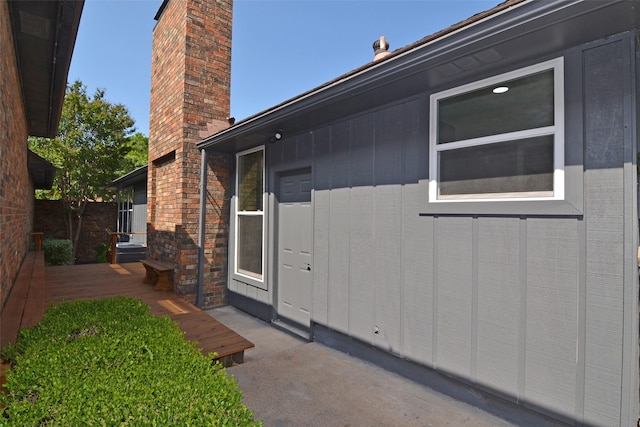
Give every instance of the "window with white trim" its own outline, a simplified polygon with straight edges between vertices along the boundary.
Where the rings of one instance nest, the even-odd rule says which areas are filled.
[[[559,58],[553,60],[434,94],[430,101],[430,167],[429,202],[483,201],[502,200],[562,200],[564,196],[564,112],[563,59]]]
[[[235,246],[236,250],[235,263],[235,273],[259,280],[263,280],[264,250],[264,212],[263,208],[264,184],[264,149],[259,149],[237,154],[236,183],[236,231]]]

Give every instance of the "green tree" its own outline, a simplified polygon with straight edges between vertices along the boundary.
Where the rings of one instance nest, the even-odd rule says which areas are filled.
[[[73,252],[74,260],[85,208],[88,202],[99,200],[108,201],[113,199],[113,195],[106,188],[109,182],[121,174],[123,161],[131,149],[128,143],[128,137],[134,130],[134,122],[125,106],[121,104],[112,104],[105,100],[105,91],[99,88],[91,98],[88,94],[86,86],[79,79],[67,87],[57,138],[29,138],[29,148],[56,166],[57,170],[52,190],[39,194],[40,197],[62,200],[65,211],[65,221],[69,237],[73,243]]]
[[[129,151],[122,160],[120,175],[123,175],[148,163],[148,137],[138,131],[136,133],[128,137],[126,144],[129,148]]]

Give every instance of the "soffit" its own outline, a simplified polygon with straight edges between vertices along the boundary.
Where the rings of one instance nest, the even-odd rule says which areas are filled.
[[[28,153],[28,171],[35,189],[51,189],[54,180],[56,168],[51,163],[29,150]]]
[[[39,1],[13,1],[9,2],[15,48],[26,111],[28,131],[31,136],[54,137],[57,133],[66,87],[68,73],[84,1],[45,0]]]
[[[109,187],[120,189],[133,186],[136,184],[144,182],[146,183],[148,170],[148,166],[146,165],[134,170],[112,181],[109,185]]]
[[[233,126],[202,141],[197,147],[224,152],[237,152],[266,143],[276,130],[283,130],[286,137],[294,135],[353,114],[420,93],[437,91],[487,77],[509,69],[530,64],[531,60],[547,59],[566,49],[636,28],[640,25],[640,5],[633,1],[611,1],[607,2],[579,1],[552,2],[526,1],[517,3],[508,2],[510,7],[492,9],[493,13],[484,13],[449,28],[450,32],[440,32],[394,52],[382,61],[368,64],[334,80],[237,123]]]

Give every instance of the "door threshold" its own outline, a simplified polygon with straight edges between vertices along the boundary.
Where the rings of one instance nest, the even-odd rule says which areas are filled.
[[[310,328],[305,328],[300,325],[295,325],[282,319],[274,319],[271,323],[274,327],[287,333],[293,336],[298,338],[302,338],[308,341],[312,341],[311,340]]]

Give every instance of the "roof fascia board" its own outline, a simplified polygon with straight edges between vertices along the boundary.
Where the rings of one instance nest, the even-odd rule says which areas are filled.
[[[488,16],[467,26],[458,29],[439,38],[427,42],[399,54],[397,58],[404,58],[404,61],[393,64],[393,68],[385,72],[393,72],[397,69],[402,69],[434,60],[454,51],[470,46],[479,44],[483,41],[495,36],[579,3],[584,0],[574,0],[570,3],[544,2],[529,0],[529,1],[515,5],[510,9],[503,10],[494,15]],[[508,16],[502,21],[498,21],[498,17],[517,8],[524,8],[535,3],[534,10],[525,10],[520,15]],[[472,29],[489,20],[494,20],[493,25],[479,29],[475,32],[469,33]],[[482,48],[488,48],[493,46],[485,43]],[[508,38],[522,37],[523,33]],[[501,41],[508,40],[500,37]],[[460,34],[461,38],[455,39]]]
[[[607,2],[586,2],[579,0],[556,2],[544,2],[533,0],[528,0],[493,14],[429,41],[407,49],[387,59],[337,79],[240,122],[233,126],[209,137],[197,144],[198,149],[214,149],[214,146],[232,138],[240,138],[257,130],[267,128],[285,119],[331,103],[340,98],[360,89],[370,88],[380,82],[387,82],[409,75],[411,69],[428,62],[432,62],[459,49],[479,44],[491,37],[500,39],[499,35],[531,22],[579,4],[588,4],[583,14],[623,1],[619,0]],[[552,25],[567,20],[562,18],[547,25]],[[482,48],[492,47],[486,44]]]
[[[80,22],[85,0],[77,0],[74,2],[60,2],[59,22],[56,23],[55,44],[54,43],[55,53],[51,81],[48,130],[49,137],[54,138],[58,132],[59,124],[61,118],[64,100],[66,95],[67,80]]]
[[[84,0],[54,0],[50,1],[8,1],[12,36],[28,130],[30,135],[52,138],[57,134],[66,89],[68,73],[84,4]],[[22,16],[31,17],[38,21],[51,23],[48,25],[41,25],[42,32],[34,35],[22,27]]]
[[[145,176],[148,172],[148,165],[144,165],[112,181],[108,186],[111,187],[123,188],[128,186],[135,182],[142,181],[141,177]]]

